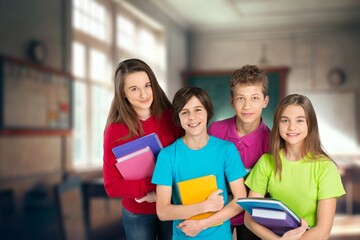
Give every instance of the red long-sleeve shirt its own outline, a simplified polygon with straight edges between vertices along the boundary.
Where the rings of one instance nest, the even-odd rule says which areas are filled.
[[[105,190],[110,198],[122,198],[122,204],[124,208],[133,213],[138,214],[152,214],[156,213],[156,204],[147,202],[139,203],[135,202],[135,198],[140,198],[146,195],[148,192],[155,191],[156,185],[151,183],[151,178],[148,178],[136,180],[124,180],[115,165],[116,159],[112,151],[112,148],[133,140],[134,138],[122,140],[118,139],[128,135],[129,131],[127,126],[125,124],[113,123],[106,128],[104,135],[104,142],[103,147],[104,151],[103,160],[103,173]],[[155,132],[158,136],[164,148],[176,140],[176,139],[181,136],[182,129],[175,126],[172,120],[172,113],[169,109],[163,113],[160,119],[156,119],[153,115],[145,121],[141,121],[144,131],[144,135],[145,135]]]

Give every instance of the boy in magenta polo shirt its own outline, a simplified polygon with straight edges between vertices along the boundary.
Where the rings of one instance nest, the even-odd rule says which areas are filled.
[[[261,116],[263,109],[267,107],[269,101],[268,90],[268,80],[266,74],[255,65],[246,65],[235,71],[232,75],[230,83],[230,102],[236,113],[233,117],[212,123],[208,129],[208,133],[214,136],[234,143],[239,153],[244,166],[249,172],[263,153],[269,152],[269,140],[270,130],[265,124]],[[260,239],[248,229],[244,224],[244,213],[241,213],[231,219],[232,230],[236,227],[236,235],[238,240],[251,240]]]

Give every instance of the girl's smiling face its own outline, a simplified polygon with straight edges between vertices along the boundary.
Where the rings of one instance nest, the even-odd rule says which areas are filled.
[[[139,116],[146,114],[145,115],[150,113],[150,108],[152,104],[153,100],[153,93],[151,83],[149,78],[145,71],[138,71],[140,72],[129,73],[125,80],[124,89],[125,96]]]
[[[286,107],[281,115],[279,127],[279,131],[280,135],[284,140],[286,144],[291,145],[300,145],[304,144],[304,142],[308,134],[308,128],[307,121],[304,109],[300,106],[292,104]]]

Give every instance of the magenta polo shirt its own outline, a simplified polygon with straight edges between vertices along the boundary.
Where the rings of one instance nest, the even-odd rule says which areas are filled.
[[[262,118],[259,126],[256,130],[245,136],[239,138],[236,128],[236,116],[219,121],[213,122],[208,129],[208,133],[213,136],[232,142],[236,147],[239,153],[244,166],[247,170],[251,170],[261,156],[265,153],[269,152],[269,140],[270,130],[265,124]],[[236,216],[231,219],[231,225],[240,225],[244,224],[244,214],[243,212]]]

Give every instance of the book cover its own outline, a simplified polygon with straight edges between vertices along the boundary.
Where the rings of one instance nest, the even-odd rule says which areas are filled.
[[[252,218],[258,223],[265,226],[271,230],[278,235],[282,235],[286,232],[292,229],[299,227],[301,224],[284,211],[275,210],[261,209],[254,208],[252,211]]]
[[[132,180],[141,179],[152,176],[155,166],[155,158],[153,153],[149,146],[146,147],[126,155],[117,159],[117,163],[115,164],[117,168],[125,180]]]
[[[153,153],[155,157],[156,158],[158,154],[163,147],[156,133],[152,133],[139,138],[138,138],[134,140],[118,146],[113,148],[112,151],[117,159],[138,150],[143,148],[147,146],[149,146]]]
[[[177,183],[179,191],[180,198],[183,205],[192,204],[198,203],[206,200],[209,196],[212,193],[218,189],[215,175],[209,175],[201,177],[187,180],[183,181]],[[209,212],[196,215],[188,219],[197,220],[202,219],[211,216],[215,212]]]
[[[240,206],[252,216],[253,220],[262,225],[268,228],[278,235],[281,236],[286,232],[297,227],[301,226],[301,219],[289,208],[285,204],[278,200],[269,198],[240,198],[236,201]]]

